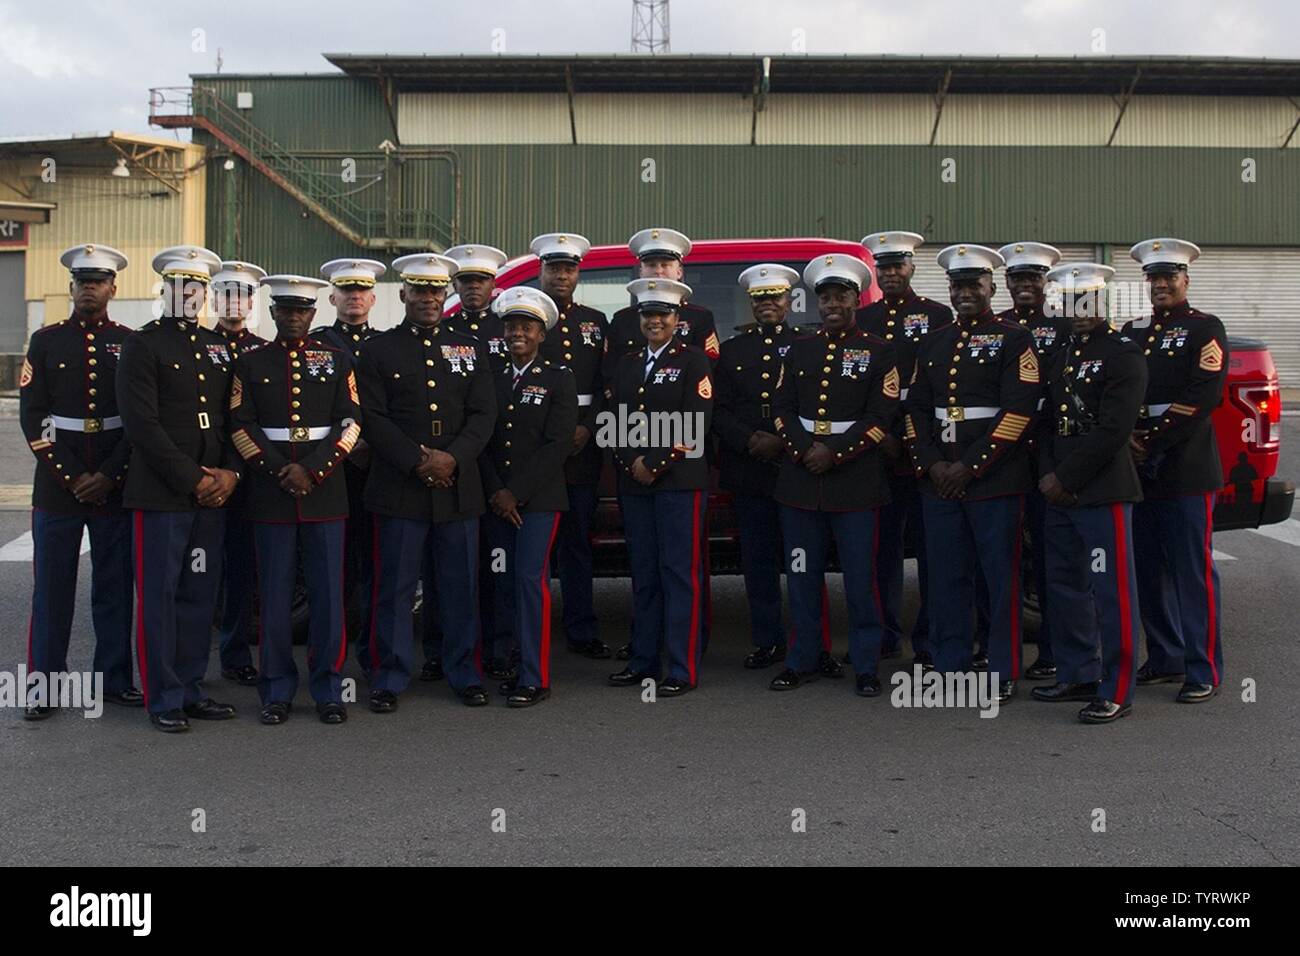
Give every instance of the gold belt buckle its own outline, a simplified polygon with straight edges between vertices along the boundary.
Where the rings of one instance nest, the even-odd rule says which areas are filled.
[[[953,407],[951,406],[946,409],[947,421],[960,422],[965,421],[965,411],[964,407]]]
[[[432,420],[432,434],[435,438],[441,436],[442,432],[442,424],[441,420]]]
[[[208,412],[198,412],[198,424],[201,429],[208,429],[211,427]]]
[[[84,420],[84,431],[87,433],[99,433],[102,429],[102,419],[96,418],[88,418]]]
[[[294,426],[290,428],[290,442],[303,442],[309,440],[309,428],[302,426]]]
[[[822,420],[814,421],[814,434],[819,435],[828,435],[832,434],[831,423],[830,421]]]

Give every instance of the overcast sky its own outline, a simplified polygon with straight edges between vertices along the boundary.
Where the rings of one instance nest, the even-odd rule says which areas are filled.
[[[146,131],[149,87],[186,85],[190,73],[215,72],[219,50],[223,72],[320,72],[333,70],[321,52],[490,54],[495,30],[503,30],[506,53],[629,53],[632,0],[433,0],[381,3],[214,0],[202,5],[119,0],[52,2],[0,0],[0,136],[38,135],[111,130]],[[671,46],[674,53],[789,53],[796,30],[803,31],[807,53],[1090,55],[1097,28],[1104,30],[1105,53],[1117,55],[1226,56],[1300,58],[1300,4],[1293,0],[1185,0],[1181,3],[1135,3],[1130,0],[989,0],[984,4],[933,0],[854,2],[850,0],[671,0]],[[195,30],[202,30],[203,49],[196,51]]]

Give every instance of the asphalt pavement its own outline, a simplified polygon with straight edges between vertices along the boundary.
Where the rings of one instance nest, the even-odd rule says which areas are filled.
[[[765,689],[773,672],[745,671],[749,619],[740,578],[714,578],[714,629],[696,693],[644,704],[639,690],[610,688],[603,681],[620,663],[587,661],[564,650],[557,598],[552,698],[532,709],[464,708],[443,683],[413,683],[394,715],[374,715],[365,708],[365,680],[350,660],[360,699],[346,724],[330,728],[316,721],[303,683],[294,717],[282,727],[260,726],[256,692],[221,680],[214,652],[208,685],[213,696],[238,706],[238,718],[169,737],[154,731],[141,711],[110,708],[97,720],[69,713],[28,724],[13,707],[0,710],[0,863],[17,864],[810,864],[1294,865],[1300,862],[1300,823],[1294,790],[1300,767],[1296,609],[1300,586],[1300,520],[1262,532],[1216,534],[1222,580],[1225,691],[1208,705],[1177,705],[1174,684],[1139,689],[1133,716],[1109,727],[1077,724],[1077,704],[1046,705],[1028,699],[1029,684],[991,720],[974,710],[894,708],[888,696],[890,671],[906,668],[910,655],[885,663],[886,697],[855,698],[851,679],[822,681],[783,695]],[[24,661],[32,577],[22,549],[30,518],[12,486],[0,520],[0,668],[12,672]],[[598,581],[596,599],[604,639],[616,646],[626,640],[630,616],[630,582]],[[29,483],[32,466],[13,420],[0,422],[0,486]],[[90,662],[89,559],[83,556],[70,666]],[[836,651],[845,649],[842,582],[830,581]],[[1281,475],[1300,477],[1300,449],[1286,447]],[[1254,682],[1256,701],[1242,701],[1246,680]]]

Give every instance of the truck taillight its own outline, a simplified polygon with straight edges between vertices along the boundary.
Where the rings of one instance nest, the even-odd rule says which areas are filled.
[[[1243,411],[1254,424],[1255,440],[1245,442],[1251,451],[1274,451],[1280,447],[1281,396],[1277,382],[1266,383],[1240,384],[1233,386],[1233,403]]]

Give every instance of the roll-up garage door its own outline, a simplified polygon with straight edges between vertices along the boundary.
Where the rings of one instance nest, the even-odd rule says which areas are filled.
[[[1268,344],[1282,387],[1300,387],[1300,306],[1300,248],[1236,247],[1207,247],[1190,267],[1189,303],[1196,309],[1219,316],[1229,334],[1260,339]],[[1129,257],[1127,248],[1115,246],[1112,252],[1117,281],[1143,283],[1141,266]]]

